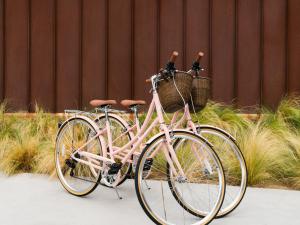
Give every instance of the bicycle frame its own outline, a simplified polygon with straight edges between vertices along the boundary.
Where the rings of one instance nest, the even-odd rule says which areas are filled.
[[[184,108],[184,112],[182,116],[179,120],[180,121],[176,122],[177,119],[181,110],[176,111],[173,115],[171,122],[171,127],[174,123],[174,128],[176,129],[180,127],[184,122],[185,121],[187,121],[188,125],[192,130],[192,132],[196,133],[197,131],[195,123],[192,120],[191,114],[190,113],[188,104],[186,104]],[[131,127],[132,131],[136,126],[138,132],[140,129],[140,124],[138,119],[136,117],[135,119],[135,124]]]
[[[198,134],[198,133],[196,125],[192,120],[192,118],[189,109],[189,105],[185,103],[184,112],[181,118],[176,123],[177,117],[178,117],[181,110],[176,111],[173,115],[171,122],[170,127],[174,124],[174,128],[171,129],[177,129],[185,122],[183,121],[187,121],[187,129],[191,128],[191,129],[193,133]],[[193,147],[192,149],[196,157],[201,161],[201,157],[198,151]],[[137,127],[137,130],[139,130],[140,124],[138,118],[135,118],[136,123],[131,127]],[[155,151],[151,154],[151,157],[154,157],[157,152],[160,149],[161,145],[159,145]],[[211,167],[207,165],[209,165],[204,156],[204,163],[209,167]],[[204,154],[204,153],[201,148],[200,150],[202,153],[203,156]],[[207,143],[211,146],[213,145],[211,143]]]
[[[170,167],[174,175],[177,176],[179,175],[183,177],[185,176],[184,172],[181,166],[171,143],[170,131],[168,127],[165,123],[163,116],[162,107],[157,93],[155,89],[155,85],[152,79],[153,93],[153,98],[148,111],[144,122],[141,127],[137,124],[137,132],[133,139],[126,144],[122,147],[118,148],[113,148],[113,143],[111,137],[111,131],[109,121],[107,117],[106,120],[105,129],[99,129],[96,135],[83,145],[74,152],[72,153],[71,157],[78,162],[85,164],[97,169],[103,169],[98,162],[94,162],[97,160],[109,163],[114,163],[116,158],[120,158],[123,165],[127,162],[132,162],[131,157],[136,151],[143,141],[152,130],[155,126],[160,125],[161,134],[163,132],[166,138],[166,142],[161,143],[164,145],[163,152]],[[82,150],[90,143],[97,138],[102,138],[105,133],[107,134],[109,152],[107,152],[106,148],[103,148],[103,156],[99,156]],[[150,123],[154,111],[157,111],[157,116],[154,121]],[[88,159],[87,161],[74,156],[78,153],[80,156],[84,156]],[[119,175],[115,183],[117,184],[120,176]]]
[[[181,118],[176,122],[177,119],[179,114],[179,111],[176,111],[173,115],[171,122],[171,124],[175,124],[174,127],[175,128],[181,127],[180,126],[184,123],[182,122],[187,121],[187,127],[190,127],[194,133],[197,133],[196,125],[195,124],[192,120],[192,118],[189,109],[189,105],[185,103],[184,112]]]

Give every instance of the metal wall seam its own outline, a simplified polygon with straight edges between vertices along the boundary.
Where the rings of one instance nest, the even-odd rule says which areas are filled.
[[[33,111],[34,110],[34,106],[32,105],[31,98],[31,60],[32,62],[31,57],[31,12],[32,14],[31,6],[32,4],[31,0],[28,0],[28,6],[27,4],[28,10],[28,25],[27,34],[28,42],[27,51],[28,56],[27,57],[28,64],[27,69],[28,76],[27,87],[27,108],[29,112]]]
[[[5,11],[6,4],[6,0],[2,0],[2,24],[3,22],[2,29],[2,48],[2,68],[2,96],[3,102],[5,99],[5,90],[6,86],[5,85],[5,78],[6,72],[5,74],[6,66],[6,9]]]
[[[208,71],[208,76],[210,79],[210,86],[211,88],[210,93],[210,97],[214,96],[213,95],[213,76],[212,59],[212,17],[213,0],[209,0],[209,54]]]
[[[105,91],[106,99],[108,99],[108,76],[109,70],[108,63],[109,51],[108,47],[109,41],[109,7],[109,0],[105,0],[105,82]]]
[[[183,64],[183,69],[185,72],[187,67],[186,56],[187,58],[186,51],[186,46],[187,48],[186,41],[186,28],[187,14],[186,9],[187,11],[186,3],[187,5],[186,0],[181,0],[183,1],[182,4],[183,21],[182,25],[183,25],[182,29],[183,33],[182,37],[183,41],[182,52],[183,62],[182,60]]]
[[[161,11],[160,8],[161,8],[160,5],[160,0],[157,0],[157,36],[156,34],[157,38],[157,44],[156,42],[157,46],[157,71],[161,70],[160,69],[160,23],[161,19],[160,16],[161,18],[160,11]]]
[[[286,0],[286,16],[285,21],[286,19],[285,32],[285,68],[285,93],[288,94],[289,94],[289,60],[289,41],[288,43],[289,37],[289,2],[290,1]]]
[[[135,20],[134,22],[135,16],[135,0],[131,0],[130,2],[131,6],[131,79],[131,99],[134,99],[135,97],[135,92],[134,88],[135,80],[134,81],[135,77],[134,61],[135,53],[134,51],[135,49],[134,43],[135,39]]]
[[[260,80],[260,100],[259,103],[261,107],[264,103],[263,96],[263,91],[264,75],[264,71],[263,73],[264,67],[264,5],[263,0],[260,0],[260,11],[261,9],[260,16],[260,76],[259,74]]]
[[[233,75],[234,83],[233,88],[234,88],[233,92],[234,96],[233,103],[235,105],[237,105],[238,99],[238,90],[237,92],[238,86],[238,18],[238,9],[239,3],[238,5],[238,0],[235,0],[235,5],[234,14],[235,12],[234,21],[234,42],[234,49],[233,58],[234,56],[233,63]]]
[[[53,25],[53,38],[52,36],[53,44],[53,72],[54,92],[53,96],[54,100],[54,109],[56,113],[57,111],[57,0],[54,0],[53,9],[53,18],[54,22]]]
[[[79,88],[78,95],[79,95],[78,102],[79,105],[78,108],[81,109],[83,108],[82,98],[83,92],[82,88],[83,76],[83,55],[82,57],[83,51],[83,6],[84,8],[83,0],[78,0],[80,1],[79,4],[80,4],[79,11],[80,22],[79,29],[79,64],[78,62],[79,70],[79,80],[78,84]]]

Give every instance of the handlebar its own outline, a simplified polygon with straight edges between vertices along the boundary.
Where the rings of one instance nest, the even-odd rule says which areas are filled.
[[[197,56],[194,62],[195,64],[195,62],[200,63],[201,58],[205,55],[204,54],[203,52],[199,52],[197,55]]]
[[[198,75],[199,71],[202,71],[203,70],[200,65],[200,61],[204,55],[204,53],[202,52],[198,52],[198,53],[195,60],[192,65],[192,70],[196,72]]]
[[[175,63],[175,61],[178,56],[179,55],[177,51],[173,51],[173,52],[169,60],[169,63]]]
[[[168,75],[172,74],[176,71],[175,64],[176,58],[178,57],[179,53],[177,51],[173,51],[167,64],[166,65],[165,69],[161,69],[159,73],[163,76],[162,77],[166,78]],[[151,82],[151,79],[146,79],[146,82],[149,83]]]

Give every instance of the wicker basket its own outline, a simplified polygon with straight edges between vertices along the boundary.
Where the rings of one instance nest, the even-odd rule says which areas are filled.
[[[167,80],[160,81],[158,85],[158,93],[160,100],[162,106],[167,113],[172,113],[184,107],[184,102],[188,102],[190,98],[190,96],[192,85],[193,79],[191,75],[191,74],[184,72],[175,72],[174,78],[170,78]],[[174,81],[175,80],[176,87],[175,88]],[[179,90],[180,94],[178,92]]]
[[[210,79],[206,77],[197,77],[193,79],[192,85],[192,89],[191,93],[192,101],[190,99],[189,103],[189,107],[191,112],[195,111],[194,110],[192,104],[193,103],[196,112],[197,112],[201,111],[206,105],[209,97],[210,91]]]

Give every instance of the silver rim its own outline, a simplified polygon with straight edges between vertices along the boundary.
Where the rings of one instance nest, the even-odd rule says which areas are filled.
[[[170,177],[169,183],[162,177],[168,175],[166,170],[165,173],[161,167],[164,163],[158,161],[162,159],[157,159],[157,165],[154,158],[151,168],[151,174],[145,178],[143,175],[143,171],[146,161],[159,144],[165,140],[163,136],[157,139],[149,145],[147,149],[142,155],[137,167],[136,186],[140,201],[142,201],[143,207],[148,213],[148,216],[161,224],[208,224],[214,218],[221,206],[223,200],[225,188],[225,181],[221,164],[216,155],[206,143],[196,135],[181,133],[175,133],[174,138],[184,140],[185,146],[184,152],[187,152],[186,146],[192,143],[204,149],[206,154],[205,157],[209,159],[212,171],[210,178],[204,181],[203,172],[204,166],[200,167],[198,166],[203,165],[202,161],[197,160],[190,158],[185,155],[180,156],[180,151],[176,150],[177,155],[180,162],[187,175],[187,180],[183,182],[169,173]],[[210,206],[210,211],[205,217],[201,219],[191,214],[191,212],[199,214],[203,214],[202,206],[203,202],[211,199]],[[206,192],[209,185],[210,191],[215,191],[214,194]],[[185,163],[181,160],[190,160]],[[173,197],[177,195],[178,201]],[[170,188],[173,187],[173,194]],[[158,153],[157,157],[161,157]],[[192,165],[189,167],[186,165]],[[189,169],[194,168],[194,170]]]

